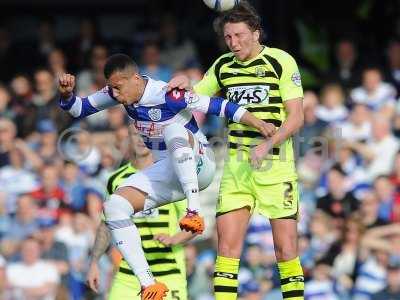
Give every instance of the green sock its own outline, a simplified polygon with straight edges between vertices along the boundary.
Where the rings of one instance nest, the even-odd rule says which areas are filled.
[[[280,274],[280,279],[282,295],[284,300],[288,299],[289,300],[304,300],[304,276],[299,257],[297,257],[292,260],[282,262],[278,262],[278,266]]]
[[[230,258],[221,256],[217,256],[214,275],[214,284],[215,300],[236,300],[237,298],[238,279],[239,263],[240,260],[235,258]]]

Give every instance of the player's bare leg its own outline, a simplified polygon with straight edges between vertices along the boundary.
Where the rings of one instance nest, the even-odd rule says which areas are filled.
[[[280,274],[283,299],[289,298],[295,300],[302,300],[304,292],[304,277],[298,254],[297,220],[293,219],[275,219],[271,220],[272,232],[274,241],[275,253]]]
[[[104,211],[106,218],[106,224],[109,228],[115,244],[134,273],[137,277],[142,287],[142,299],[151,300],[163,300],[168,289],[164,284],[156,282],[151,272],[142,247],[139,231],[131,219],[131,216],[135,213],[143,210],[147,194],[139,190],[132,187],[121,187],[104,203]]]
[[[204,222],[203,218],[199,216],[200,205],[199,200],[199,187],[197,173],[197,165],[193,151],[194,145],[194,139],[191,133],[190,134],[182,124],[174,123],[164,127],[164,138],[171,157],[171,161],[177,176],[180,182],[188,203],[188,207],[186,216],[179,223],[181,229],[201,234],[204,230]]]
[[[237,299],[238,276],[239,266],[239,261],[243,247],[243,244],[248,225],[250,214],[250,210],[247,207],[239,209],[217,216],[218,249],[218,254],[216,262],[214,277],[214,282],[215,300],[233,300]]]

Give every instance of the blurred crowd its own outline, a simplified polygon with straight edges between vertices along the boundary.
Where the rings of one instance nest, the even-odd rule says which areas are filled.
[[[101,295],[92,294],[85,285],[88,260],[106,191],[108,175],[128,159],[125,142],[128,136],[127,117],[122,107],[115,107],[78,122],[73,120],[58,108],[57,75],[67,71],[76,75],[76,94],[85,96],[104,87],[105,81],[102,70],[107,56],[117,50],[100,36],[92,20],[82,20],[79,34],[67,45],[59,44],[50,21],[43,21],[38,28],[37,38],[22,45],[15,43],[6,28],[0,28],[0,288],[0,299],[103,299],[113,273],[113,260],[103,256]],[[400,42],[396,40],[389,42],[385,55],[376,65],[361,59],[354,41],[345,39],[336,42],[330,70],[320,75],[323,83],[309,90],[306,84],[304,102],[305,124],[295,139],[301,195],[299,230],[300,235],[299,246],[306,279],[306,300],[381,300],[400,299]],[[195,43],[188,37],[178,36],[175,22],[166,20],[159,30],[138,41],[134,51],[128,47],[121,50],[132,55],[139,64],[142,73],[164,81],[181,72],[189,76],[194,83],[202,78],[204,70],[200,65]],[[264,218],[256,215],[250,221],[239,279],[241,300],[281,299],[270,225]],[[207,239],[199,240],[186,246],[189,292],[192,300],[212,300],[212,280],[216,250],[216,235],[212,234]],[[223,142],[223,121],[197,116],[207,135]],[[211,201],[215,201],[218,190],[214,191]]]

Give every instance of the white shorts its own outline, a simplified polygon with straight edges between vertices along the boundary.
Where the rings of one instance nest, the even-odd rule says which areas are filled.
[[[118,187],[133,187],[147,194],[148,195],[143,209],[145,210],[157,207],[173,202],[179,201],[186,198],[179,180],[175,172],[171,161],[171,157],[168,154],[166,157],[156,162],[151,166],[140,171],[126,178]],[[200,191],[208,187],[212,181],[214,177],[216,167],[214,154],[211,148],[196,141],[194,151],[197,164],[197,170],[199,187]]]

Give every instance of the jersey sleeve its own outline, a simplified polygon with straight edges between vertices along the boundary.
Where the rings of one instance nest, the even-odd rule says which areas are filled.
[[[118,105],[119,103],[112,95],[111,90],[107,87],[92,94],[87,97],[82,98],[74,94],[71,98],[65,101],[64,99],[60,98],[60,106],[63,110],[68,111],[75,119],[80,119],[108,108],[112,106]]]
[[[235,122],[239,122],[241,118],[246,111],[243,107],[219,97],[211,97],[203,95],[199,95],[190,91],[188,91],[177,89],[175,89],[170,92],[166,93],[165,101],[169,109],[176,113],[182,110],[198,111],[206,114],[210,114],[215,115],[221,117],[225,117]]]
[[[303,98],[303,92],[300,73],[296,62],[292,56],[285,52],[285,55],[281,56],[280,62],[282,66],[282,74],[280,80],[280,92],[282,100],[284,101],[297,98]]]
[[[210,67],[203,77],[202,80],[197,83],[193,88],[195,92],[199,95],[203,95],[212,96],[216,94],[221,88],[219,85],[215,72],[215,66],[217,62]]]

